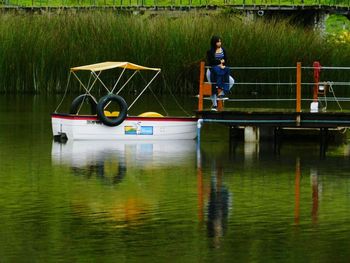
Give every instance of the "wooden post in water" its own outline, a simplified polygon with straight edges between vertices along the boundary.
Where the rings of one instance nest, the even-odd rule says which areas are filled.
[[[300,126],[300,121],[301,103],[301,62],[299,62],[297,63],[296,82],[296,111],[297,115],[296,120],[296,125],[299,126]]]

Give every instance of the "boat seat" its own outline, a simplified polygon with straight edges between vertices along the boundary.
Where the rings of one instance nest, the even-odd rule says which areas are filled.
[[[115,117],[119,116],[119,111],[114,111],[112,112],[105,110],[104,113],[106,117]]]
[[[161,114],[156,112],[145,112],[139,115],[137,116],[142,117],[165,117]]]

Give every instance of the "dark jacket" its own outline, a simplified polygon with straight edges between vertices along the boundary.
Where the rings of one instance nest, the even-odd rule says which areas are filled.
[[[219,60],[215,58],[215,54],[216,50],[215,49],[211,49],[207,51],[207,65],[210,66],[214,66],[219,65],[221,64],[220,60]],[[225,63],[227,66],[227,53],[225,49],[223,47],[222,49],[224,54],[224,58],[223,58],[225,61],[224,65]]]

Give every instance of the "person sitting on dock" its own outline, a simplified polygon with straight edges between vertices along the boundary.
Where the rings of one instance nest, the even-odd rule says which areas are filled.
[[[213,36],[210,43],[212,47],[207,52],[207,62],[210,67],[207,71],[206,74],[208,82],[212,83],[212,97],[211,97],[213,104],[212,110],[216,110],[217,106],[217,98],[224,99],[226,94],[228,94],[234,83],[234,80],[232,76],[230,76],[230,72],[229,68],[224,65],[227,63],[227,55],[226,51],[222,46],[222,42],[220,36]],[[218,89],[220,89],[220,93],[218,95]]]

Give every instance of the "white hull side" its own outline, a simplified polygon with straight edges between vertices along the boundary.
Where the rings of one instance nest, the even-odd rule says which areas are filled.
[[[123,123],[115,127],[109,127],[92,118],[79,118],[55,115],[56,116],[52,116],[52,123],[53,135],[56,136],[63,133],[67,135],[68,140],[182,140],[195,139],[196,135],[197,123],[195,118],[143,118],[139,118],[135,117],[126,119]]]

